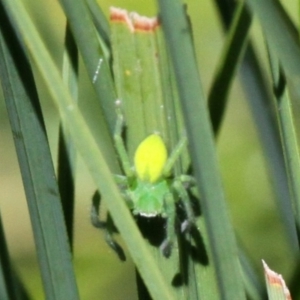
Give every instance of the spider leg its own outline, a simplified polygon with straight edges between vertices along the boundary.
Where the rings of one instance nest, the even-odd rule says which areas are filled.
[[[134,205],[133,204],[132,198],[130,192],[128,192],[129,187],[129,183],[127,177],[126,177],[122,175],[114,175],[114,178],[124,199],[129,209],[132,209]]]
[[[184,174],[178,176],[178,178],[182,183],[185,188],[185,189],[189,189],[193,196],[194,196],[199,199],[200,197],[196,184],[196,180],[193,176]]]
[[[189,230],[194,223],[195,221],[194,211],[187,191],[187,187],[183,184],[187,182],[187,179],[191,184],[190,180],[194,181],[193,177],[186,175],[182,175],[175,179],[175,180],[173,184],[173,187],[179,196],[184,206],[184,207],[186,214],[187,219],[181,225],[181,232],[185,232]]]
[[[115,251],[121,261],[126,261],[126,257],[124,251],[120,245],[114,240],[112,236],[112,232],[115,230],[115,226],[111,217],[109,213],[107,217],[107,218],[105,234],[105,240],[108,245]]]
[[[160,248],[162,252],[165,257],[169,257],[171,253],[172,247],[174,241],[176,236],[175,231],[175,226],[174,228],[176,215],[175,200],[172,194],[173,193],[168,193],[165,197],[164,201],[165,207],[165,213],[167,217],[166,224],[166,237],[165,239],[160,246]]]
[[[116,125],[114,133],[114,140],[116,149],[123,169],[125,173],[126,177],[131,178],[134,174],[131,165],[129,157],[122,137],[122,133],[124,128],[124,117],[122,113],[120,108],[117,107],[116,111],[117,113],[117,118]]]
[[[126,259],[124,252],[120,245],[114,240],[112,236],[113,232],[115,229],[113,222],[109,214],[106,221],[101,221],[99,218],[99,211],[101,199],[100,192],[96,191],[92,199],[91,214],[90,216],[92,225],[95,227],[100,229],[104,229],[105,235],[105,240],[108,245],[115,251],[118,256],[120,260],[125,261]]]
[[[166,163],[163,171],[163,175],[166,177],[168,177],[170,175],[171,171],[179,157],[183,152],[187,144],[187,136],[184,134],[181,138],[176,146],[169,156]]]
[[[128,187],[128,182],[127,177],[126,177],[122,175],[114,175],[114,178],[116,183],[121,191],[127,189]]]

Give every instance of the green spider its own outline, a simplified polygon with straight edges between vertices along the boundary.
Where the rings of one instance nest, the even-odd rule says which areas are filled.
[[[123,115],[119,112],[114,137],[115,145],[125,176],[117,175],[115,177],[116,181],[120,188],[122,194],[133,214],[148,218],[160,216],[167,219],[166,232],[166,237],[160,247],[163,254],[167,257],[171,254],[171,250],[175,235],[176,202],[180,200],[183,204],[186,214],[186,220],[181,225],[181,232],[187,231],[194,222],[194,214],[187,189],[195,186],[195,181],[193,177],[188,175],[181,175],[177,177],[172,176],[172,170],[176,162],[179,158],[186,146],[187,142],[186,135],[182,138],[168,157],[166,146],[161,136],[155,133],[148,136],[137,147],[134,157],[134,166],[131,165],[122,137],[122,131],[124,127],[124,122]],[[107,242],[117,253],[122,260],[126,260],[123,251],[119,245],[115,242],[111,236],[113,225],[112,220],[109,218],[107,222],[100,221],[98,215],[99,214],[100,196],[98,192],[93,198],[93,202],[91,216],[91,222],[95,227],[106,229],[106,233],[105,238]]]

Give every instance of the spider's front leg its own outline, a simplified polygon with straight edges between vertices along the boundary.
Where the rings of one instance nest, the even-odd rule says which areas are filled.
[[[122,135],[125,121],[124,122],[124,117],[119,107],[117,107],[116,111],[117,115],[117,119],[114,134],[114,139],[116,150],[118,155],[124,172],[127,178],[131,178],[135,175],[134,174],[130,161],[125,145]]]
[[[171,192],[167,194],[166,195],[164,201],[165,212],[166,220],[166,237],[165,239],[160,246],[160,249],[165,257],[169,257],[171,253],[172,247],[176,236],[175,229],[176,210],[175,205],[175,200],[172,193]]]
[[[113,239],[112,235],[115,230],[115,228],[112,220],[109,214],[108,213],[107,220],[102,222],[99,218],[99,211],[101,200],[100,192],[96,191],[92,199],[91,215],[90,216],[92,225],[97,228],[102,229],[104,230],[105,234],[105,240],[108,245],[116,252],[120,260],[125,261],[126,259],[124,252],[120,245]]]
[[[190,189],[195,196],[198,197],[196,190],[195,191],[191,189],[196,184],[195,180],[192,176],[188,175],[180,175],[180,176],[176,178],[173,184],[173,187],[183,204],[186,215],[186,219],[181,225],[181,232],[185,232],[190,230],[191,226],[195,223],[195,218],[194,211],[189,194],[188,195],[187,189]]]
[[[185,134],[184,134],[179,141],[174,149],[169,156],[167,161],[164,167],[163,174],[166,178],[167,177],[172,173],[172,170],[174,166],[178,160],[181,154],[183,154],[185,147],[186,149],[187,143],[187,138]]]
[[[117,115],[116,124],[114,134],[114,140],[117,153],[120,160],[121,165],[126,176],[118,175],[114,175],[115,180],[121,192],[129,207],[132,206],[130,197],[126,191],[128,190],[128,180],[133,177],[134,174],[130,164],[130,162],[123,139],[122,134],[124,127],[124,118],[118,103],[116,105],[116,111]],[[117,242],[113,239],[112,234],[115,229],[113,222],[109,214],[105,222],[99,219],[100,195],[97,191],[94,196],[91,211],[91,222],[95,227],[100,229],[104,229],[105,233],[105,239],[107,243],[117,254],[121,260],[126,260],[125,255],[123,250]]]
[[[192,176],[186,175],[181,175],[176,177],[172,185],[172,187],[181,200],[184,206],[187,218],[187,219],[181,226],[181,232],[184,232],[188,230],[194,222],[194,214],[189,195],[187,189],[189,188],[193,194],[197,194],[196,189],[192,189],[195,185],[195,180]],[[187,138],[184,133],[181,138],[169,157],[164,168],[163,172],[165,177],[170,176],[171,171],[181,155],[185,149],[187,144]],[[198,197],[198,195],[195,196]]]

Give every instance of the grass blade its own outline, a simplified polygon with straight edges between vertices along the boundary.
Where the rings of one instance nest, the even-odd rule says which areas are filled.
[[[110,168],[115,172],[119,172],[119,168],[116,163],[111,161],[116,157],[110,154],[115,153],[111,136],[113,135],[116,121],[115,104],[116,99],[115,88],[113,84],[111,73],[107,59],[106,49],[102,48],[88,9],[84,1],[80,0],[61,0],[61,2],[79,51],[82,57],[90,79],[94,87],[103,112],[104,117],[99,118],[98,126],[101,126],[101,131],[105,140],[105,151],[104,151],[106,159],[109,163]]]
[[[250,41],[243,61],[241,65],[241,74],[242,82],[247,98],[246,97],[252,112],[255,124],[257,124],[258,132],[265,156],[268,163],[268,167],[274,186],[276,194],[276,203],[284,225],[286,230],[288,241],[292,250],[296,253],[298,252],[298,240],[295,223],[291,217],[293,213],[290,194],[282,149],[280,142],[280,135],[273,107],[273,100],[270,92],[270,88],[266,82],[263,70],[259,61],[252,43]],[[231,15],[229,7],[224,8],[224,1],[216,1],[221,14],[223,22],[226,28],[230,22]],[[228,7],[232,5],[234,1],[229,1]]]
[[[294,25],[283,8],[282,4],[277,0],[266,0],[262,1],[258,0],[246,0],[252,10],[258,17],[269,45],[276,54],[286,73],[290,76],[300,76],[300,50],[297,31]]]
[[[73,244],[73,228],[75,191],[75,180],[74,176],[75,172],[75,148],[71,140],[70,135],[65,125],[60,123],[59,136],[58,165],[58,180],[59,188],[64,214],[71,249]],[[66,25],[65,48],[63,58],[63,77],[64,81],[69,88],[73,99],[77,99],[78,95],[78,55],[77,48],[68,24]]]
[[[192,160],[195,174],[202,197],[201,205],[207,227],[209,240],[212,249],[214,265],[217,271],[218,285],[220,293],[223,299],[245,299],[245,294],[240,274],[240,268],[237,253],[236,242],[226,209],[225,199],[217,163],[213,136],[209,121],[205,98],[202,89],[195,59],[191,36],[190,37],[189,26],[184,9],[180,1],[172,1],[160,0],[159,4],[162,22],[163,27],[173,62],[187,129],[189,140]],[[230,272],[231,277],[226,274]]]
[[[96,1],[94,0],[86,0],[88,6],[91,12],[95,26],[101,38],[104,42],[106,46],[106,47],[110,48],[110,29],[109,24],[103,12]]]
[[[116,8],[111,8],[111,13],[110,18],[111,22],[113,61],[114,76],[116,83],[118,99],[122,100],[121,102],[126,125],[126,142],[129,155],[132,162],[134,153],[141,141],[154,132],[160,133],[169,150],[173,149],[170,145],[168,136],[166,112],[167,108],[164,102],[163,94],[159,69],[165,67],[161,58],[161,53],[156,40],[158,33],[160,29],[156,18],[149,18],[141,16],[136,13],[130,13],[125,10]],[[148,246],[155,258],[158,266],[167,282],[171,285],[173,278],[178,272],[178,266],[179,256],[176,250],[172,254],[167,260],[162,254],[159,248],[150,244]],[[144,234],[146,240],[157,241],[161,238],[160,233],[163,229],[163,224],[158,224],[152,221],[139,219],[139,228]],[[147,297],[141,278],[137,275],[137,282],[140,297]],[[184,294],[185,289],[182,285],[173,289],[176,294],[176,299],[185,299]],[[173,249],[177,249],[176,244]],[[162,243],[162,240],[156,244]]]
[[[293,196],[293,205],[295,212],[296,223],[300,225],[300,166],[299,151],[293,114],[291,101],[285,77],[280,68],[278,60],[273,51],[269,48],[269,55],[276,98],[277,98],[276,104],[278,113],[279,124],[281,132],[282,143],[285,155],[285,160],[289,178],[291,192]],[[289,217],[293,220],[293,214]]]
[[[245,2],[240,2],[239,6],[236,8],[236,12],[230,29],[227,35],[227,40],[215,75],[213,76],[214,80],[210,89],[210,92],[208,97],[210,114],[212,122],[213,129],[216,135],[220,128],[223,117],[228,95],[235,73],[244,54],[247,45],[249,29],[250,29],[252,18],[246,6]]]
[[[270,300],[290,300],[292,299],[289,291],[284,280],[281,275],[276,273],[269,268],[267,264],[263,261],[262,261],[264,269],[266,283],[268,292],[268,296]]]
[[[1,216],[0,219],[0,250],[1,248],[0,257],[0,298],[4,300],[14,299],[15,297],[13,296],[14,290],[14,282],[12,274],[12,271],[10,263],[8,251],[4,234]]]
[[[67,17],[79,50],[83,58],[84,63],[87,69],[89,77],[97,93],[103,112],[108,124],[110,133],[113,134],[116,121],[115,108],[115,104],[116,97],[110,69],[109,66],[106,55],[100,45],[95,28],[86,4],[81,0],[60,0]],[[110,141],[111,145],[112,148],[112,141]]]
[[[16,147],[26,194],[38,255],[46,297],[53,299],[78,299],[78,295],[67,237],[59,195],[58,188],[52,163],[41,112],[31,70],[22,48],[16,38],[1,4],[0,6],[1,24],[0,75]]]
[[[239,249],[240,247],[239,256],[240,260],[244,278],[246,293],[247,291],[247,297],[254,300],[255,299],[265,299],[266,293],[264,284],[260,277],[258,275],[255,268],[254,269],[253,264],[252,262],[246,254],[246,253],[243,247],[242,248],[240,242],[239,245]]]
[[[1,215],[0,218],[0,250],[1,248],[0,257],[0,299],[7,300],[25,300],[29,299],[29,298],[22,283],[17,276],[12,267],[9,255],[2,222]]]
[[[127,19],[116,21],[114,21],[114,8],[111,11],[111,20],[110,24],[111,30],[111,38],[113,61],[113,67],[116,89],[118,98],[122,100],[122,110],[126,119],[125,121],[128,128],[126,132],[126,143],[130,159],[132,160],[135,151],[138,145],[145,137],[145,130],[144,115],[142,105],[142,96],[138,73],[134,71],[138,69],[137,59],[136,61],[137,54],[135,47],[135,36],[132,31],[134,29],[128,27]],[[126,17],[125,11],[120,10],[123,14]],[[137,126],[133,124],[139,124]]]

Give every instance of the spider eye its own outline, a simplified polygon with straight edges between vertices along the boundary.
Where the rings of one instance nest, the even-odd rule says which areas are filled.
[[[164,142],[160,136],[155,134],[152,134],[143,140],[139,145],[135,153],[134,160],[135,168],[138,176],[141,180],[146,181],[153,183],[162,175],[162,172],[167,159],[167,150]]]

